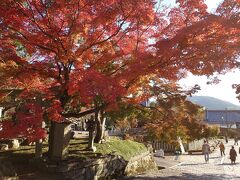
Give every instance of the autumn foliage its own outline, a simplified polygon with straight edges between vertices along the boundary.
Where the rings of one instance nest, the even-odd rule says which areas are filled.
[[[0,12],[0,74],[1,82],[0,89],[11,91],[17,89],[23,91],[13,99],[18,103],[24,101],[26,105],[30,102],[37,104],[31,114],[18,112],[16,107],[17,122],[2,122],[1,137],[11,136],[18,129],[26,134],[28,127],[35,129],[34,133],[41,138],[43,133],[38,128],[42,111],[46,112],[50,120],[58,122],[65,121],[68,112],[77,107],[110,110],[116,108],[119,100],[129,103],[138,103],[150,97],[148,90],[151,83],[151,77],[175,81],[183,77],[186,71],[190,71],[194,74],[203,75],[210,75],[214,72],[221,72],[236,66],[236,60],[239,54],[239,13],[234,9],[239,9],[239,0],[226,0],[220,5],[215,14],[209,14],[203,0],[177,0],[178,6],[171,8],[164,7],[161,0],[158,4],[155,0],[69,0],[6,0],[1,1]],[[0,98],[4,99],[10,93],[3,93]],[[5,106],[14,106],[12,103]]]
[[[133,136],[140,135],[144,136],[145,139],[152,140],[160,140],[165,141],[169,143],[176,143],[179,136],[183,141],[189,141],[206,137],[210,137],[209,128],[203,121],[204,117],[204,112],[203,108],[187,100],[187,95],[191,95],[196,92],[200,88],[197,86],[194,88],[187,91],[183,91],[178,85],[172,82],[160,82],[160,80],[155,81],[152,78],[152,85],[149,89],[149,92],[154,99],[147,103],[147,105],[135,104],[137,105],[121,104],[119,111],[109,113],[109,117],[113,120],[112,123],[119,129],[131,132],[131,128],[138,128],[138,132],[132,133]]]
[[[43,113],[42,107],[37,104],[33,103],[27,103],[23,105],[22,105],[20,110],[15,114],[15,118],[10,121],[11,120],[6,120],[1,123],[0,137],[3,138],[11,138],[22,137],[27,138],[30,142],[38,140],[39,138],[43,138],[46,137],[46,131],[42,129],[42,125]]]

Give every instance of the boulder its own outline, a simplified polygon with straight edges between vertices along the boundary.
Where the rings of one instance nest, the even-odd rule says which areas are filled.
[[[159,157],[165,158],[164,157],[164,150],[162,149],[158,150],[157,149],[155,153],[154,156]]]

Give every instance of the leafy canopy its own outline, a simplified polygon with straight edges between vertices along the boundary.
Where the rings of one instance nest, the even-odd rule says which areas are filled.
[[[239,0],[225,0],[218,8],[216,14],[209,14],[203,0],[177,0],[178,6],[169,9],[160,4],[156,9],[156,1],[152,0],[68,0],[5,0],[1,2],[0,11],[0,74],[1,82],[0,89],[11,90],[17,89],[23,91],[13,99],[26,105],[30,102],[41,107],[51,120],[61,122],[66,118],[66,107],[80,107],[103,108],[109,110],[116,107],[117,102],[120,98],[129,103],[138,103],[150,96],[147,91],[152,75],[161,79],[176,80],[182,78],[187,70],[199,75],[210,75],[214,72],[221,72],[235,66],[236,60],[239,55]],[[1,94],[1,99],[5,99],[10,94],[5,92]],[[19,126],[20,130],[27,127],[27,121],[25,126]],[[2,130],[1,135],[6,132]]]

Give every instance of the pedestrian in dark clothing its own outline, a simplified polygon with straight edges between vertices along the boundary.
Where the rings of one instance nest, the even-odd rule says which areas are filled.
[[[226,143],[228,143],[228,139],[226,135],[225,138]]]
[[[219,146],[221,154],[221,156],[224,155],[225,157],[225,147],[223,143],[221,142]]]
[[[233,145],[231,151],[230,149],[230,154],[231,164],[235,163],[233,164],[235,164],[237,154],[234,148],[234,147]]]

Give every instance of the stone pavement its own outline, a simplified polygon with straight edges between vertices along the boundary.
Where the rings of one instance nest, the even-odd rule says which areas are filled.
[[[179,164],[180,162],[181,164],[181,161],[179,157],[180,156],[165,156],[165,158],[158,157],[154,157],[154,159],[156,163],[158,166],[158,167],[163,168],[167,168],[175,166]]]
[[[181,163],[175,165],[171,167],[161,170],[157,172],[149,172],[149,173],[129,178],[135,180],[150,180],[155,179],[176,180],[174,179],[191,180],[197,179],[204,180],[229,180],[227,179],[236,180],[240,180],[240,157],[239,153],[235,165],[231,165],[229,157],[229,152],[231,147],[234,143],[232,139],[228,144],[224,144],[226,149],[225,152],[226,156],[221,157],[219,149],[218,147],[214,152],[210,154],[210,158],[209,163],[205,163],[204,156],[199,154],[197,155],[183,155],[180,157]],[[239,146],[234,146],[238,154]]]

